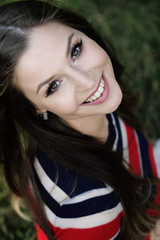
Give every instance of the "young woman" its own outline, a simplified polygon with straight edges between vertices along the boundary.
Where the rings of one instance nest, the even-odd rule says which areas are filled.
[[[158,203],[159,193],[156,166],[153,155],[151,145],[140,131],[141,127],[132,110],[136,100],[122,85],[123,69],[117,60],[108,42],[103,41],[83,18],[67,10],[53,6],[46,2],[38,1],[23,1],[1,6],[0,11],[0,143],[1,161],[7,181],[13,193],[25,199],[36,223],[38,239],[78,240],[83,239],[87,240],[132,239],[137,240],[144,239],[155,225],[158,215]]]

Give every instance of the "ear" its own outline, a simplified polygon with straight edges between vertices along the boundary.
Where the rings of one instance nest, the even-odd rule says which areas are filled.
[[[48,111],[45,109],[41,109],[37,107],[36,106],[36,111],[38,115],[42,114],[46,112]]]

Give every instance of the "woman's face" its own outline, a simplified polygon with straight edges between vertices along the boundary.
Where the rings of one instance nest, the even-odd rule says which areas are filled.
[[[112,112],[118,107],[121,101],[122,94],[115,78],[111,62],[107,54],[98,44],[81,32],[67,26],[57,23],[49,23],[48,25],[33,28],[30,32],[29,45],[27,49],[21,57],[17,66],[15,74],[15,83],[17,86],[24,94],[37,108],[37,113],[41,113],[49,111],[59,116],[69,123],[76,120],[100,114],[104,114]]]

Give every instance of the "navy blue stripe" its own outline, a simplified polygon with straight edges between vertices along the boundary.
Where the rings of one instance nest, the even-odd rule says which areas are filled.
[[[82,202],[78,203],[74,203],[60,206],[45,189],[41,183],[35,171],[35,176],[36,182],[40,191],[42,198],[44,202],[56,216],[58,216],[62,218],[74,218],[86,216],[98,213],[115,207],[119,204],[119,200],[117,196],[114,191],[110,193],[103,196],[100,196],[85,200]]]
[[[113,149],[113,145],[115,140],[116,134],[115,128],[113,124],[111,114],[108,114],[106,115],[109,123],[109,135],[107,140],[106,143],[111,149]]]
[[[142,161],[142,168],[144,175],[144,177],[148,177],[151,178],[155,177],[153,175],[152,168],[150,160],[149,152],[149,148],[147,139],[138,131],[136,131],[136,132],[138,138],[139,144],[139,148]]]
[[[52,181],[54,182],[56,181],[56,177],[57,171],[56,166],[53,160],[52,162],[50,159],[42,150],[38,149],[36,153],[36,156],[39,162],[43,169]]]
[[[106,185],[104,183],[97,180],[91,179],[86,177],[82,175],[79,175],[78,180],[76,186],[74,190],[70,196],[73,197],[84,193],[85,192],[95,189],[104,188],[106,188]]]
[[[113,239],[116,240],[120,240],[120,233]]]
[[[96,189],[105,187],[105,185],[104,183],[97,180],[91,180],[90,178],[84,177],[86,176],[79,174],[78,176],[73,170],[68,168],[63,165],[58,161],[56,161],[56,164],[57,168],[56,168],[54,163],[43,151],[39,150],[37,152],[37,159],[48,177],[54,182],[56,182],[56,185],[60,188],[68,195],[72,194],[71,195],[72,197],[80,194],[84,192],[89,191],[93,189]],[[56,172],[58,169],[58,180],[56,180]],[[76,188],[75,188],[75,184],[77,183]],[[74,187],[75,189],[74,191],[73,192]],[[78,178],[78,183],[77,181]]]
[[[152,166],[150,160],[149,149],[149,145],[147,140],[143,134],[141,132],[137,131],[136,131],[139,142],[141,158],[142,160],[142,170],[144,174],[144,177],[154,178],[154,175],[152,171]],[[151,194],[149,199],[152,201],[153,201],[156,195],[157,191],[157,187],[154,183],[154,185],[152,185],[152,189]],[[143,194],[145,195],[147,194],[148,196],[148,191],[144,189],[142,189]]]

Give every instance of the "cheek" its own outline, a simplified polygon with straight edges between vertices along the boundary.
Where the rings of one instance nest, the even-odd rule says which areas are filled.
[[[109,63],[109,58],[107,54],[99,45],[92,41],[89,45],[89,49],[88,53],[86,57],[86,63],[91,65],[94,66],[104,66],[108,61]]]
[[[65,116],[69,116],[75,114],[77,110],[78,106],[76,103],[76,102],[73,98],[69,97],[65,98],[64,96],[64,98],[56,99],[56,101],[54,101],[54,105],[52,101],[49,105],[48,103],[48,107],[47,107],[50,112],[52,112],[57,115],[61,117]]]

